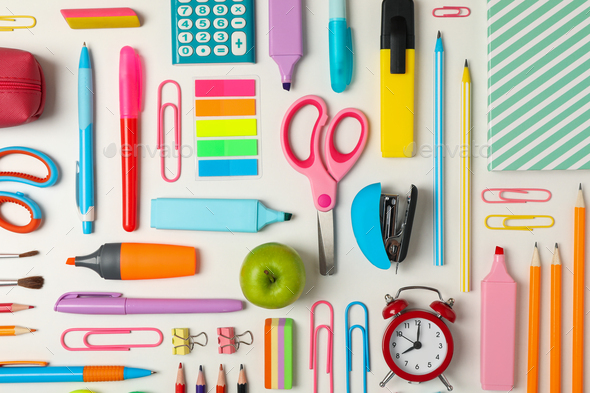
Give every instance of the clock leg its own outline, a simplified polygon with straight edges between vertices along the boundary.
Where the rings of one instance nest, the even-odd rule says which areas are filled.
[[[443,384],[444,384],[448,391],[452,391],[453,390],[453,386],[449,383],[448,379],[443,375],[445,374],[441,374],[440,373],[439,378]]]
[[[392,372],[394,371],[389,371],[387,375],[385,377],[382,382],[379,383],[379,385],[381,388],[385,387],[385,385],[396,375]]]

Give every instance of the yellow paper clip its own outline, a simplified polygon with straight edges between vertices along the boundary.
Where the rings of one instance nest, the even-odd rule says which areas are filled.
[[[484,222],[486,227],[493,230],[526,230],[530,231],[536,228],[549,228],[553,226],[555,222],[554,218],[552,216],[544,215],[490,215],[486,217]],[[548,219],[552,222],[547,225],[523,226],[512,226],[507,224],[508,221],[513,220],[530,220],[532,219]],[[503,218],[501,227],[492,227],[488,225],[488,220],[491,218]]]
[[[17,18],[30,19],[32,20],[32,24],[29,26],[18,26],[0,25],[0,31],[14,31],[14,29],[26,29],[34,27],[36,24],[36,20],[33,16],[19,15],[14,15],[12,16],[0,16],[0,21],[12,22],[16,22]]]

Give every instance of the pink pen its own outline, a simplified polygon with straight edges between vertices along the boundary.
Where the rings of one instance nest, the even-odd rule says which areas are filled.
[[[269,0],[269,51],[271,58],[278,64],[280,71],[284,90],[290,91],[293,73],[295,65],[303,55],[302,40],[302,7],[301,0]]]
[[[141,110],[142,78],[142,72],[139,57],[133,48],[126,46],[120,50],[119,77],[119,87],[121,139],[123,199],[123,227],[126,232],[133,232],[137,227],[138,193],[137,185],[138,167],[138,153],[137,149],[138,131],[138,117]]]
[[[482,281],[481,308],[481,382],[483,390],[504,391],[511,391],[514,386],[516,312],[516,299],[517,287],[516,283],[508,273],[505,264],[504,250],[500,247],[496,247],[492,270]]]

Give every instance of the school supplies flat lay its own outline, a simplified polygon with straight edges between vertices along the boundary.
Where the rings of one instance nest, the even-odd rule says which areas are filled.
[[[588,61],[587,52],[590,29],[587,23],[588,4],[583,1],[537,3],[533,2],[505,0],[496,1],[488,0],[488,142],[490,146],[488,154],[488,169],[495,171],[518,170],[563,170],[590,169],[590,143],[587,124],[590,120],[587,96],[589,88],[585,82],[588,76]]]
[[[0,48],[0,268],[0,353],[17,355],[0,360],[1,392],[93,393],[97,382],[113,382],[101,392],[243,393],[291,389],[316,393],[392,391],[440,391],[584,392],[588,363],[585,339],[586,209],[579,170],[590,168],[590,7],[584,0],[556,1],[490,0],[462,5],[428,4],[425,0],[327,1],[279,0],[173,0],[118,7],[69,9],[63,0],[6,1],[0,32],[14,48]],[[574,216],[563,215],[567,194],[577,186]],[[47,353],[72,360],[55,364],[21,359],[46,359]],[[550,276],[541,276],[542,262],[551,258]],[[527,171],[526,180],[504,171]],[[487,136],[479,127],[485,111]],[[477,57],[487,48],[487,63]]]

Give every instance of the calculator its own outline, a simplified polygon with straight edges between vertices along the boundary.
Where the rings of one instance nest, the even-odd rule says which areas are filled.
[[[175,65],[180,64],[208,64],[231,63],[255,63],[255,17],[254,0],[171,0],[172,63]]]

